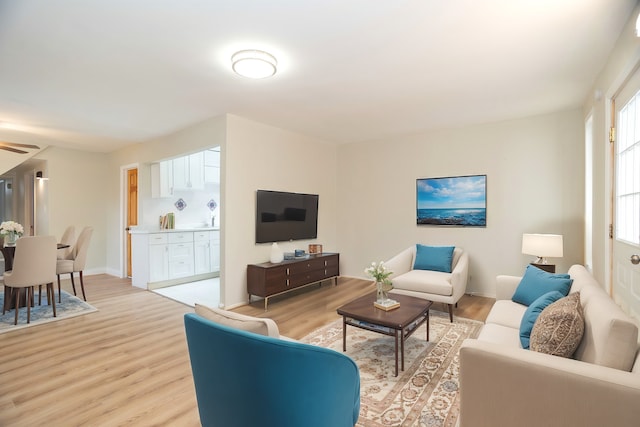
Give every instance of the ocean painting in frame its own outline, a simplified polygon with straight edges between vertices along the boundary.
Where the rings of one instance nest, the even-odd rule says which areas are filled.
[[[417,225],[471,226],[476,227],[486,227],[486,175],[475,175],[471,176],[446,177],[438,178],[421,178],[416,180]]]

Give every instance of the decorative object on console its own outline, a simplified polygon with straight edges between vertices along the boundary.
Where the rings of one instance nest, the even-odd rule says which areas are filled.
[[[283,261],[284,259],[284,255],[282,251],[276,242],[274,242],[271,247],[271,251],[270,260],[271,263],[279,263]]]
[[[486,175],[476,175],[472,176],[464,176],[437,178],[424,178],[416,180],[416,187],[417,225],[460,226],[486,227]]]
[[[389,298],[388,293],[393,287],[391,280],[388,278],[394,273],[385,266],[383,260],[379,263],[372,262],[370,266],[365,269],[365,273],[374,279],[376,284],[376,300],[374,304],[377,307],[387,310],[399,307],[398,302]]]
[[[24,229],[22,225],[14,221],[5,221],[0,224],[0,234],[5,235],[4,244],[6,246],[15,246],[17,238],[21,237],[24,233]]]
[[[555,273],[555,265],[548,263],[547,257],[559,258],[563,256],[563,235],[547,234],[523,234],[522,243],[522,253],[528,255],[533,255],[537,257],[536,261],[531,264],[543,270],[551,273]]]
[[[322,245],[320,244],[309,244],[308,251],[311,254],[317,254],[322,253],[323,249]]]
[[[181,198],[177,200],[174,205],[180,211],[181,211],[187,207],[187,203]]]

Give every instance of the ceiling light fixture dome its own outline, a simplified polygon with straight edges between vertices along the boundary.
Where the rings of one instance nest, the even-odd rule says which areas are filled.
[[[243,50],[235,53],[231,58],[232,64],[232,69],[238,74],[245,77],[257,79],[260,79],[272,76],[277,72],[277,61],[274,56],[266,52],[258,50]]]

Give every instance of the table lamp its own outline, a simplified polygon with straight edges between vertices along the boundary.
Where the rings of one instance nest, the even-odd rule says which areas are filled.
[[[555,265],[548,263],[547,257],[563,257],[563,235],[547,234],[523,234],[522,245],[522,254],[538,256],[537,257],[536,261],[530,264],[549,272],[555,273]]]

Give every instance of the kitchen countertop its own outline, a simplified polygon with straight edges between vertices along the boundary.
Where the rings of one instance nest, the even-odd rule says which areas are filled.
[[[199,227],[181,227],[173,229],[166,229],[138,227],[134,228],[132,227],[129,231],[130,234],[140,234],[161,233],[184,232],[207,231],[219,231],[219,227],[208,227],[203,226]]]

